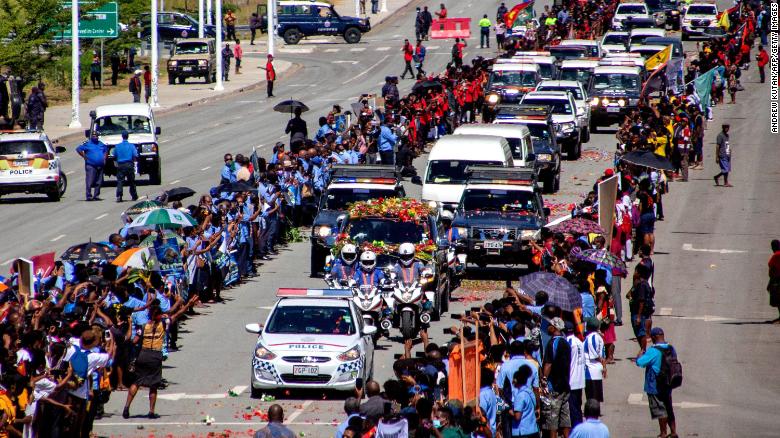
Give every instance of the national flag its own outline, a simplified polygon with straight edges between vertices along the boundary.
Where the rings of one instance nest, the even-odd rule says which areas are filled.
[[[526,19],[529,19],[533,17],[533,8],[534,0],[528,0],[523,2],[516,5],[504,15],[504,22],[508,30],[512,28],[520,13],[524,13]]]
[[[706,115],[711,103],[711,92],[715,74],[716,68],[711,69],[705,73],[699,75],[694,81],[694,92],[700,100],[700,105],[702,110]]]
[[[666,73],[667,64],[665,63],[652,72],[643,85],[641,94],[644,96],[647,96],[654,92],[661,91],[667,89],[668,83]]]
[[[731,25],[730,20],[729,14],[729,10],[726,11],[721,13],[721,14],[718,20],[718,26],[722,28],[727,31],[728,31]]]
[[[653,71],[662,66],[666,64],[671,58],[673,46],[669,44],[666,48],[660,51],[648,58],[645,62],[645,69],[648,71]]]

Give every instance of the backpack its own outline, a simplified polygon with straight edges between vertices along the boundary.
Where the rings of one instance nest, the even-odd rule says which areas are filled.
[[[670,344],[668,348],[663,348],[655,347],[662,353],[661,366],[661,370],[657,377],[657,381],[667,388],[672,389],[680,387],[682,383],[683,377],[682,367],[672,346]]]
[[[86,379],[88,370],[88,351],[84,350],[77,346],[74,346],[75,350],[69,361],[75,375],[77,377],[80,379]]]

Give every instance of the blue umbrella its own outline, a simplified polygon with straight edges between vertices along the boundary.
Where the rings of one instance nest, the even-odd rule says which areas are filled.
[[[582,307],[582,302],[580,294],[576,286],[564,278],[556,274],[548,272],[536,272],[520,277],[520,284],[523,290],[532,295],[540,291],[544,291],[548,294],[549,298],[548,304],[555,305],[566,311],[570,312]]]

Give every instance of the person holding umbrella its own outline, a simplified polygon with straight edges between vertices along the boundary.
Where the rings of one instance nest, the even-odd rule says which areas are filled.
[[[297,153],[300,148],[302,148],[308,136],[308,131],[306,121],[301,118],[301,114],[303,110],[301,107],[295,107],[293,110],[294,117],[289,120],[284,132],[290,135],[290,148],[293,153]]]

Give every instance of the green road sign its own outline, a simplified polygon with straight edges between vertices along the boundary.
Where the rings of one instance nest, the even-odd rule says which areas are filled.
[[[117,37],[119,33],[118,18],[118,6],[116,2],[109,2],[100,7],[88,12],[82,12],[85,4],[89,4],[80,2],[80,9],[81,17],[79,21],[79,38],[95,39],[104,38],[113,38]],[[67,40],[71,38],[71,27],[69,24],[62,32],[57,32],[57,36]],[[62,2],[63,9],[71,10],[71,2]]]

